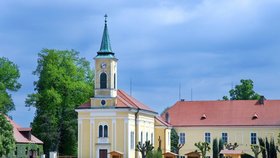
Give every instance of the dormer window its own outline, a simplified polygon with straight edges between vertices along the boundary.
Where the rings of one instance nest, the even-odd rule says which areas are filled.
[[[169,113],[167,111],[165,114],[165,121],[168,123],[170,123]]]
[[[258,115],[256,113],[252,116],[252,120],[258,119]]]
[[[106,89],[107,87],[107,76],[105,72],[102,72],[100,76],[100,88],[102,89]]]
[[[203,114],[200,119],[202,120],[206,119],[206,114]]]

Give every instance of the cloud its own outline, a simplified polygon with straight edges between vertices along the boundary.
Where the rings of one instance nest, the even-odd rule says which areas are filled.
[[[74,49],[80,52],[80,56],[85,57],[92,62],[100,46],[104,22],[104,13],[108,14],[108,25],[113,50],[119,60],[119,88],[129,91],[129,81],[133,79],[133,95],[141,101],[151,106],[159,112],[167,106],[171,106],[178,98],[178,85],[182,85],[182,96],[190,100],[190,89],[193,89],[193,100],[216,100],[227,94],[233,84],[238,84],[240,79],[249,78],[254,81],[256,90],[270,99],[279,98],[280,85],[278,81],[280,65],[279,61],[280,23],[279,19],[280,13],[280,2],[276,0],[234,0],[230,1],[214,0],[196,0],[184,1],[157,0],[133,1],[124,0],[116,1],[112,0],[98,1],[83,0],[79,1],[56,1],[52,0],[41,2],[35,0],[25,1],[15,0],[17,1],[0,1],[0,56],[5,56],[20,66],[21,74],[21,82],[24,86],[19,92],[12,94],[17,105],[23,106],[26,95],[32,92],[34,88],[32,84],[36,77],[31,74],[36,68],[37,54],[42,48]],[[17,108],[17,111],[13,112],[14,119],[20,118],[29,112],[22,108]],[[30,119],[26,119],[26,122],[18,120],[28,127]]]

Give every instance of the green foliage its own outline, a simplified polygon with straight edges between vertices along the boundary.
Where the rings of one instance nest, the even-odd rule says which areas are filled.
[[[154,150],[152,151],[147,153],[147,158],[162,158],[162,152],[159,150]]]
[[[178,153],[179,149],[178,147],[179,141],[179,137],[175,129],[173,127],[171,130],[171,136],[170,134],[171,140],[171,152],[176,153]]]
[[[264,149],[260,151],[263,151],[261,152],[262,154],[262,158],[267,158],[266,154],[267,156],[266,152],[265,145],[265,143],[263,139],[262,138],[258,138],[260,147]]]
[[[258,155],[264,150],[266,149],[262,146],[254,144],[251,145],[251,150],[252,150],[255,156],[255,158],[258,158]]]
[[[218,158],[219,156],[219,152],[218,141],[216,137],[213,141],[212,149],[213,151],[213,158]]]
[[[277,143],[280,147],[280,134],[279,132],[277,140]]]
[[[38,64],[36,69],[33,73],[39,77],[39,80],[34,83],[35,87],[36,93],[28,95],[26,101],[26,105],[36,107],[36,115],[33,121],[32,127],[33,129],[33,134],[39,138],[44,142],[44,151],[47,153],[51,151],[57,151],[61,154],[66,155],[75,155],[77,147],[77,115],[74,109],[79,105],[88,100],[93,94],[93,74],[89,62],[84,59],[78,57],[78,52],[71,50],[72,51],[64,50],[64,51],[49,49],[43,49],[38,55]]]
[[[242,79],[240,80],[241,84],[240,85],[236,85],[234,89],[229,90],[230,100],[256,100],[260,98],[260,95],[256,93],[253,89],[253,81],[249,79],[246,80]],[[224,95],[223,100],[229,100],[227,96],[225,96]]]
[[[235,150],[239,145],[235,142],[234,144],[230,143],[225,144],[225,148],[228,150]]]
[[[279,148],[280,144],[280,133],[278,134],[277,143],[276,149],[280,154],[280,146]]]
[[[276,147],[274,141],[275,140],[271,138],[269,145],[270,145],[270,151],[269,152],[270,158],[277,158],[277,152]]]
[[[10,61],[6,58],[2,57],[0,57],[0,112],[4,113],[5,114],[10,111],[15,109],[15,106],[12,100],[11,96],[12,95],[7,92],[10,91],[17,91],[21,86],[21,84],[17,82],[20,76],[20,73],[18,69],[17,65]]]
[[[43,146],[38,144],[16,144],[16,150],[15,148],[14,152],[10,152],[7,157],[10,158],[29,158],[29,151],[31,150],[36,151],[37,154],[36,157],[36,158],[40,158],[40,155],[44,154],[43,153]],[[38,153],[37,153],[38,151],[40,152]]]
[[[218,144],[219,148],[219,153],[220,153],[220,151],[224,149],[224,144],[225,144],[221,138],[219,140],[219,146]],[[220,154],[219,155],[220,158],[223,158],[223,154]]]
[[[199,150],[201,154],[202,158],[206,158],[206,154],[209,150],[210,151],[211,148],[210,147],[208,142],[199,142],[194,144]]]
[[[136,149],[138,152],[139,150],[142,156],[142,158],[146,158],[148,155],[151,156],[152,156],[152,151],[154,148],[152,144],[151,145],[150,141],[147,141],[143,144],[140,143],[142,142],[138,142],[136,146]]]
[[[1,112],[0,114],[0,157],[4,156],[2,155],[7,155],[12,151],[14,150],[15,146],[15,140],[13,134],[13,128],[9,121],[6,118]]]
[[[267,156],[267,158],[271,158],[270,155],[269,151],[270,153],[270,148],[268,139],[266,137],[265,141],[265,145]]]

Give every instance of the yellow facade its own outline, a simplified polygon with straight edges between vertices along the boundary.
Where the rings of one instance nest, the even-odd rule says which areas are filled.
[[[216,139],[222,138],[222,133],[227,133],[228,137],[227,136],[228,142],[228,143],[232,143],[232,144],[236,142],[239,146],[236,150],[241,150],[245,153],[249,154],[253,156],[254,155],[251,149],[251,133],[256,133],[256,137],[259,138],[265,138],[265,137],[269,138],[273,137],[276,141],[278,135],[280,131],[279,127],[269,127],[265,126],[257,127],[254,126],[250,127],[249,126],[243,127],[233,127],[227,126],[221,127],[218,126],[214,127],[175,127],[176,132],[177,130],[178,135],[180,135],[180,133],[185,133],[185,143],[183,147],[181,148],[180,152],[180,156],[184,156],[187,152],[188,153],[192,152],[198,149],[193,145],[199,141],[204,142],[205,140],[205,133],[210,133],[210,147],[212,148],[213,139],[218,138]],[[206,155],[212,157],[212,149]],[[278,154],[280,157],[279,153]]]
[[[140,154],[135,151],[136,145],[137,142],[141,142],[141,137],[143,142],[149,140],[154,144],[155,140],[155,136],[159,135],[155,127],[155,120],[153,115],[149,116],[146,114],[141,114],[139,111],[136,119],[134,114],[138,112],[136,111],[132,112],[124,110],[120,111],[112,109],[79,109],[78,112],[79,123],[78,130],[78,146],[79,150],[78,153],[78,157],[84,158],[85,157],[93,158],[94,157],[99,157],[99,149],[105,149],[109,152],[114,151],[118,151],[123,153],[123,157],[133,158],[140,157]],[[108,125],[108,137],[104,138],[99,137],[99,125]],[[161,136],[164,141],[165,139],[163,133]]]
[[[152,111],[139,108],[133,104],[137,104],[133,98],[127,99],[130,96],[123,96],[122,101],[122,106],[118,107],[117,84],[117,63],[118,59],[114,57],[114,54],[111,50],[107,29],[107,25],[105,22],[105,26],[100,50],[95,58],[95,87],[94,91],[95,95],[90,101],[89,106],[85,108],[79,108],[75,110],[78,112],[78,158],[107,158],[109,153],[120,155],[125,158],[138,158],[142,155],[136,151],[136,144],[139,142],[143,143],[146,141],[150,141],[153,145],[155,142],[155,137],[160,135],[163,140],[165,150],[169,150],[169,147],[166,143],[166,129],[164,133],[157,132],[158,128],[155,129],[155,119],[156,113]],[[127,106],[123,106],[124,103]],[[143,106],[140,103],[139,106]]]

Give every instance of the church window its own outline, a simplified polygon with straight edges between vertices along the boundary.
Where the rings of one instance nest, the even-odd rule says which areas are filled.
[[[108,137],[108,126],[106,125],[104,125],[104,137]]]
[[[102,89],[106,89],[107,87],[107,77],[106,73],[102,72],[100,76],[100,88]]]
[[[106,103],[106,101],[105,100],[101,100],[101,105],[103,105],[103,107]]]
[[[153,145],[154,140],[153,142],[153,133],[151,133],[151,142]]]
[[[99,137],[103,137],[103,126],[101,125],[99,125]]]
[[[148,141],[148,132],[146,132],[146,141]]]

